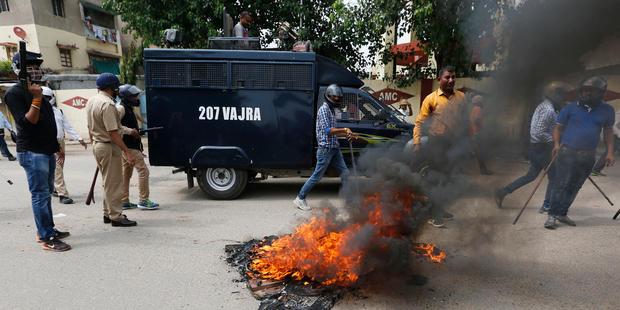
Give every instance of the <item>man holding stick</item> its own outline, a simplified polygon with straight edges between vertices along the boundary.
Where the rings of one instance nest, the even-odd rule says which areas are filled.
[[[552,151],[553,156],[557,155],[555,162],[557,174],[555,183],[551,193],[550,207],[544,227],[548,229],[556,229],[556,220],[571,226],[577,226],[567,215],[568,210],[576,197],[579,190],[589,175],[595,162],[596,147],[599,141],[602,128],[607,153],[606,165],[611,167],[614,163],[613,148],[614,139],[613,134],[613,127],[615,120],[614,107],[602,101],[607,89],[607,81],[601,76],[590,76],[582,81],[578,90],[579,100],[566,106],[560,113],[553,133],[554,147]]]
[[[135,159],[123,141],[124,128],[121,124],[119,115],[113,100],[117,95],[121,83],[116,76],[109,73],[104,73],[99,76],[96,83],[100,92],[87,102],[87,118],[90,138],[93,143],[93,153],[97,162],[98,169],[101,173],[104,192],[103,205],[103,222],[122,227],[137,226],[136,222],[128,219],[122,212],[122,186],[123,182],[122,173],[121,150],[124,154],[131,168],[135,165]],[[130,134],[137,138],[139,134],[137,130],[133,129]]]
[[[545,100],[539,104],[534,113],[531,121],[530,136],[530,145],[528,151],[528,158],[530,158],[530,164],[528,172],[523,176],[506,186],[502,188],[495,189],[495,201],[498,207],[502,208],[502,203],[505,197],[525,185],[535,180],[543,169],[547,168],[552,160],[553,138],[553,132],[556,125],[556,120],[559,113],[568,103],[564,98],[573,88],[569,85],[560,81],[555,81],[548,84],[545,88],[544,92]],[[549,168],[548,175],[548,184],[544,201],[542,206],[539,212],[542,214],[547,213],[549,209],[551,191],[555,183],[555,168],[553,165]]]

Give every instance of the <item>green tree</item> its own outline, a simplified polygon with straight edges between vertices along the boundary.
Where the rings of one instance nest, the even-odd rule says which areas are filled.
[[[509,1],[503,0],[359,0],[357,6],[351,10],[353,18],[363,20],[362,29],[376,28],[375,34],[385,29],[390,33],[396,28],[396,36],[401,36],[407,33],[414,33],[419,42],[419,46],[426,54],[434,56],[437,69],[447,65],[451,65],[457,68],[457,77],[476,77],[477,74],[473,68],[473,52],[480,42],[485,42],[485,51],[479,50],[480,55],[485,63],[489,64],[495,61],[500,49],[501,33],[494,33],[495,28],[506,15],[509,8]],[[379,54],[381,63],[385,64],[399,57],[405,57],[414,52],[393,54],[389,51],[395,42],[387,42],[381,37],[373,37],[368,44],[371,54]],[[418,79],[418,73],[429,75],[435,74],[435,69],[420,69],[412,65],[404,68],[401,73],[402,77],[387,76],[401,86],[409,85]]]

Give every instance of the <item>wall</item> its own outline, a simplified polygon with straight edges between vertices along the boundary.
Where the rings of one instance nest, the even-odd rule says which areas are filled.
[[[13,34],[12,28],[15,26],[20,26],[26,24],[34,24],[33,10],[32,6],[31,1],[20,0],[16,1],[9,1],[9,7],[10,11],[0,13],[0,26],[11,26],[11,30],[10,33]]]
[[[89,62],[89,58],[86,52],[87,46],[87,41],[82,31],[81,35],[59,29],[52,28],[45,26],[37,25],[36,30],[38,38],[39,49],[43,56],[44,62],[42,65],[45,68],[50,68],[55,70],[59,73],[66,74],[79,74],[88,73]],[[60,60],[60,52],[57,43],[64,45],[74,45],[79,49],[75,50],[71,50],[72,67],[62,67]],[[27,48],[30,49],[30,44]]]
[[[21,27],[26,33],[25,41],[27,42],[27,48],[29,51],[40,52],[39,44],[38,43],[39,38],[34,24],[15,24],[7,26],[0,26],[0,42],[10,42],[18,44],[21,39],[14,33],[13,28],[16,27]],[[6,51],[3,47],[0,50],[0,58],[2,59],[6,58]],[[2,12],[4,13],[0,13],[0,20],[6,16],[3,15],[7,12]]]
[[[85,141],[89,141],[87,122],[87,116],[85,108],[80,109],[61,103],[77,96],[87,99],[89,99],[98,93],[98,89],[71,89],[69,90],[55,90],[54,92],[56,96],[57,106],[62,109],[69,122],[82,137]],[[73,139],[67,135],[66,139]]]
[[[84,36],[83,24],[81,17],[80,7],[78,1],[64,0],[64,9],[65,17],[55,16],[52,5],[52,1],[48,0],[31,0],[33,8],[35,8],[34,13],[34,22],[38,25],[61,30],[77,35]]]

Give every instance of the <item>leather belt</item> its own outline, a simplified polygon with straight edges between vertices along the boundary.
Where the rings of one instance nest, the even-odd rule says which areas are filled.
[[[576,153],[579,155],[583,156],[590,155],[594,155],[596,154],[596,150],[588,151],[584,151],[576,150],[566,146],[562,146],[561,148],[565,149],[572,152]]]
[[[111,143],[111,141],[104,142],[102,141],[93,141],[96,143]]]
[[[533,146],[552,146],[552,142],[543,142],[541,143],[529,143]]]

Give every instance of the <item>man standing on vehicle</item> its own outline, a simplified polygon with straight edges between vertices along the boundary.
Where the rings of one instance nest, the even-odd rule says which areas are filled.
[[[590,76],[583,80],[578,90],[579,100],[568,105],[561,111],[557,119],[557,124],[553,132],[554,147],[551,155],[558,155],[555,160],[556,170],[556,181],[551,193],[550,207],[547,220],[543,226],[548,229],[555,229],[556,220],[571,226],[576,226],[575,222],[567,216],[567,212],[577,195],[579,190],[589,175],[595,163],[596,148],[600,139],[601,128],[603,131],[603,136],[607,152],[606,165],[611,167],[614,163],[614,156],[613,152],[614,142],[613,128],[615,121],[615,112],[612,106],[602,101],[607,89],[607,81],[601,76]]]
[[[346,192],[346,200],[347,204],[351,202],[352,198],[348,190],[349,171],[341,154],[337,137],[347,137],[349,141],[359,135],[354,133],[348,128],[336,128],[336,119],[334,115],[334,109],[341,107],[341,100],[344,94],[342,88],[336,84],[331,84],[326,89],[324,93],[325,103],[318,109],[316,124],[316,135],[318,144],[317,155],[317,162],[315,170],[312,175],[304,185],[294,202],[301,210],[308,211],[312,209],[307,204],[305,198],[310,191],[322,178],[327,168],[330,164],[335,167],[341,178],[342,186]]]
[[[471,133],[466,96],[461,92],[454,89],[456,79],[454,66],[447,66],[440,69],[438,75],[439,89],[428,95],[424,100],[414,127],[413,134],[414,143],[413,154],[414,158],[419,158],[420,152],[420,146],[423,129],[428,128],[428,141],[424,151],[424,156],[434,169],[449,174],[456,172],[461,168],[460,162],[464,164],[467,152],[464,146],[466,139],[471,143]],[[444,226],[443,220],[450,220],[454,217],[440,206],[436,205],[429,219],[429,223],[436,227]]]
[[[249,37],[248,33],[248,29],[251,25],[252,19],[250,15],[247,11],[243,11],[239,16],[240,17],[240,21],[234,26],[233,31],[233,37]]]
[[[114,105],[114,99],[117,95],[120,83],[117,77],[110,73],[103,73],[98,78],[96,82],[99,93],[90,99],[86,104],[89,133],[93,146],[93,153],[102,176],[102,183],[104,191],[103,206],[103,222],[122,227],[133,226],[138,224],[128,219],[122,212],[122,172],[121,151],[125,154],[130,167],[134,166],[135,160],[132,154],[122,140],[123,128],[120,122],[120,117],[117,109]],[[139,137],[138,131],[133,129],[131,134],[135,137]]]

